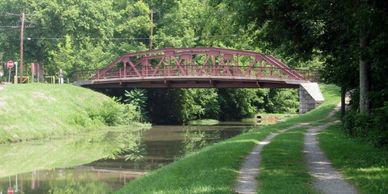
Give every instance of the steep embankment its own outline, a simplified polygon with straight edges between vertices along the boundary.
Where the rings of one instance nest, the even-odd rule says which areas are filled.
[[[91,90],[70,85],[27,84],[25,85],[6,85],[0,92],[0,143],[56,136],[73,133],[77,133],[92,129],[102,128],[108,125],[114,125],[123,123],[127,124],[131,121],[122,121],[122,116],[123,112],[130,115],[131,111],[134,112],[130,106],[125,106],[117,103],[109,97]],[[126,119],[133,119],[133,117],[126,117]]]

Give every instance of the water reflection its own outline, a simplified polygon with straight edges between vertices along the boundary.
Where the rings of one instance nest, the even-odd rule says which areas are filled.
[[[88,167],[79,167],[72,169],[60,169],[40,171],[35,171],[7,178],[8,182],[0,182],[1,190],[4,193],[8,193],[8,190],[12,190],[16,193],[57,193],[107,193],[119,188],[130,180],[142,175],[144,174],[140,172],[138,173],[131,171],[119,170],[96,169]]]
[[[0,193],[7,193],[7,189],[12,187],[15,193],[108,193],[121,187],[134,178],[142,176],[147,172],[169,163],[187,154],[198,150],[210,144],[237,135],[247,128],[247,124],[235,123],[229,123],[216,126],[155,126],[148,130],[137,130],[119,129],[85,135],[80,137],[69,137],[65,139],[53,140],[42,142],[32,142],[7,145],[0,145],[0,153],[2,157],[0,165]]]
[[[0,145],[0,154],[1,158],[0,167],[0,193],[24,193],[61,193],[59,187],[73,193],[68,187],[69,184],[81,190],[86,189],[92,191],[96,189],[101,189],[106,190],[113,187],[102,187],[101,180],[106,180],[97,175],[101,172],[95,169],[75,168],[71,169],[67,167],[79,166],[85,164],[104,158],[109,158],[114,159],[123,152],[128,152],[128,156],[134,157],[139,152],[141,139],[144,133],[142,129],[122,128],[110,128],[112,129],[101,131],[96,131],[75,136],[70,136],[65,139],[46,140]],[[133,175],[127,172],[111,171],[105,171],[109,178],[115,177],[129,179],[137,176],[143,172]],[[118,182],[116,180],[111,182]]]

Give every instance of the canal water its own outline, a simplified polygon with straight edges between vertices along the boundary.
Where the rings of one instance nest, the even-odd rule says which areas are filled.
[[[0,194],[11,192],[18,193],[38,194],[45,193],[109,193],[120,188],[133,179],[144,175],[148,172],[161,167],[178,159],[188,153],[196,151],[208,145],[237,135],[249,129],[254,123],[240,122],[227,122],[211,126],[154,126],[150,129],[144,130],[115,130],[98,134],[69,137],[65,139],[55,139],[47,141],[30,142],[0,145]]]

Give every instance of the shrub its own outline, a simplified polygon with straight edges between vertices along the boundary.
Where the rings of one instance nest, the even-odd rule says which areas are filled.
[[[103,122],[109,126],[112,126],[117,125],[121,123],[121,118],[123,110],[122,109],[123,107],[119,104],[112,100],[107,101],[103,102],[102,106],[100,110],[99,116],[103,119]]]
[[[141,115],[139,111],[136,107],[130,104],[122,104],[113,100],[103,101],[102,105],[88,111],[89,115],[90,118],[97,124],[101,122],[102,123],[109,126],[122,125],[127,125],[132,123],[136,121],[141,121]],[[77,120],[77,122],[78,122],[83,123]]]
[[[357,111],[352,111],[348,112],[344,118],[344,126],[345,132],[351,136],[356,137],[360,137],[369,142],[379,147],[388,147],[388,104],[383,107],[372,110],[370,115],[362,114],[355,112]]]
[[[130,124],[136,121],[138,121],[136,122],[142,121],[142,114],[141,114],[139,109],[137,109],[137,107],[131,104],[126,104],[124,105],[123,105],[122,120],[122,124]]]
[[[380,108],[374,110],[371,115],[372,115],[371,123],[372,123],[372,132],[371,136],[374,140],[374,144],[380,147],[388,147],[388,104],[386,104],[386,105]]]
[[[370,120],[369,116],[365,114],[362,114],[352,111],[348,113],[347,113],[344,119],[344,127],[347,133],[352,136],[359,137],[365,136],[369,133],[368,132],[370,125]]]

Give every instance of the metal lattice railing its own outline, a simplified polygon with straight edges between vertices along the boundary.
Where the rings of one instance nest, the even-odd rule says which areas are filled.
[[[294,69],[290,68],[275,57],[255,52],[216,48],[190,48],[178,49],[168,48],[165,49],[145,51],[127,54],[120,57],[105,68],[96,71],[91,75],[90,80],[117,79],[115,78],[126,79],[168,77],[176,78],[195,77],[205,77],[244,78],[260,79],[261,78],[297,80],[306,80],[313,77],[307,72],[301,73]]]

